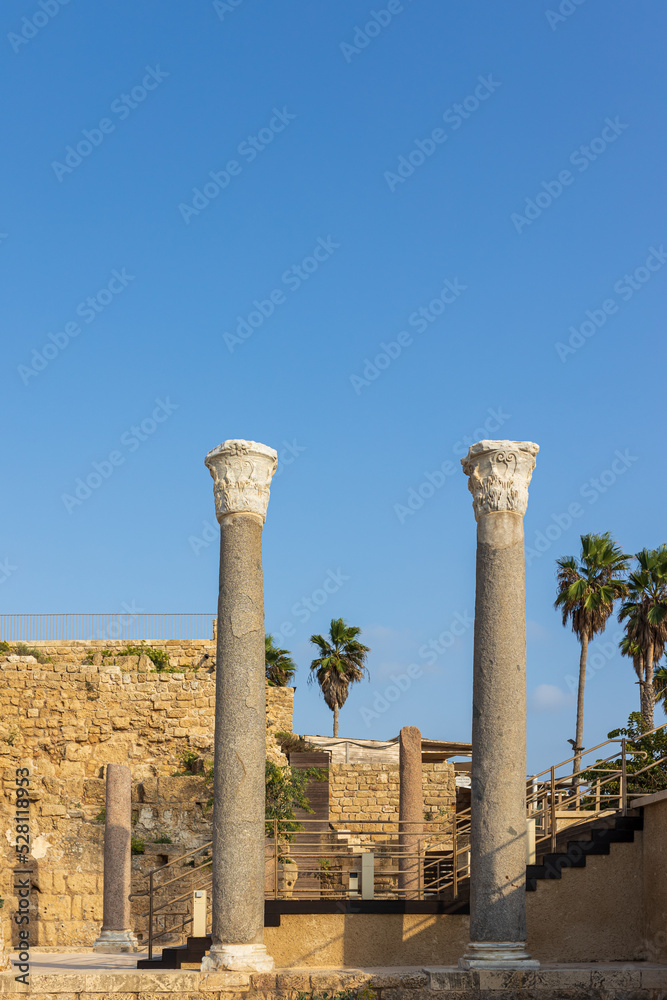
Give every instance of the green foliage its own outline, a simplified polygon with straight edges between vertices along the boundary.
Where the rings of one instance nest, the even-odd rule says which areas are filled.
[[[181,768],[173,772],[172,776],[187,776],[200,775],[205,776],[207,766],[205,761],[192,749],[186,749],[179,757]]]
[[[312,991],[310,992],[298,992],[297,996],[297,1000],[377,1000],[377,995],[367,984],[357,989],[346,989],[333,993]]]
[[[280,766],[266,759],[265,768],[265,802],[266,836],[272,836],[274,832],[274,820],[278,820],[279,838],[286,841],[294,840],[293,833],[302,829],[302,825],[296,821],[294,809],[299,808],[308,813],[313,813],[305,789],[310,780],[323,781],[327,779],[327,770],[319,768],[293,769],[288,766]]]
[[[173,842],[171,837],[167,834],[162,834],[153,840],[153,843],[158,844],[172,844]]]
[[[610,533],[594,534],[581,535],[581,553],[578,562],[575,557],[565,557],[557,560],[558,593],[554,607],[561,611],[564,626],[570,618],[572,628],[578,639],[584,638],[589,641],[604,629],[613,609],[614,602],[625,594],[627,589],[622,576],[630,560],[629,556],[624,555],[619,545],[611,538]]]
[[[285,731],[279,731],[275,733],[275,739],[284,754],[296,752],[304,752],[315,751],[317,748],[311,743],[296,734]]]
[[[319,648],[320,656],[311,662],[310,667],[309,684],[316,678],[326,703],[334,714],[334,737],[338,737],[338,713],[347,700],[350,685],[360,681],[368,671],[365,662],[366,656],[370,649],[357,640],[362,631],[359,627],[347,625],[342,618],[331,620],[329,634],[326,638],[319,634],[312,634],[309,641]]]
[[[626,738],[626,766],[628,793],[647,795],[667,788],[667,726],[645,736],[646,729],[641,713],[635,712],[630,714],[626,726],[608,732],[608,739]],[[616,760],[603,762],[596,761],[596,771],[590,770],[581,775],[584,781],[594,783],[599,779],[605,781],[605,771],[621,771],[622,759],[619,746],[619,754]],[[620,778],[615,778],[601,787],[602,794],[620,794]]]
[[[265,676],[270,686],[284,687],[289,685],[297,668],[288,650],[277,648],[274,644],[273,635],[265,635]]]
[[[156,671],[161,672],[175,672],[179,669],[170,668],[168,655],[166,651],[143,645],[139,646],[128,646],[114,654],[117,656],[136,655],[137,656],[146,655],[153,663]]]
[[[33,656],[38,662],[42,663],[53,662],[52,658],[46,655],[37,648],[29,647],[24,643],[20,642],[12,646],[6,642],[0,642],[0,652],[6,652],[22,656]]]
[[[663,545],[656,549],[639,551],[636,556],[637,566],[628,576],[627,597],[619,612],[619,621],[625,622],[625,635],[620,644],[621,653],[631,658],[639,681],[642,712],[645,728],[653,728],[653,715],[656,692],[654,681],[654,668],[661,658],[667,643],[667,546]]]
[[[87,693],[87,700],[95,700],[99,699],[100,695],[95,684],[88,680],[86,680],[85,685]]]
[[[131,855],[143,855],[145,852],[145,842],[143,839],[132,836],[131,839]]]
[[[104,823],[106,816],[106,811],[104,806],[99,813],[93,818],[93,822],[98,823]]]

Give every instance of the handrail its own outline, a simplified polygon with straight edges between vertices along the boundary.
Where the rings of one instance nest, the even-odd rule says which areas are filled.
[[[341,899],[348,895],[347,875],[357,867],[359,854],[375,853],[375,892],[378,898],[442,897],[459,900],[462,885],[469,877],[472,818],[469,808],[449,816],[429,820],[401,821],[395,813],[381,820],[331,819],[324,828],[320,819],[266,820],[265,898],[312,898],[314,879],[316,897]],[[560,823],[576,823],[614,812],[626,815],[633,799],[647,793],[630,791],[634,779],[667,761],[667,755],[631,772],[629,767],[648,755],[635,745],[643,738],[667,729],[667,722],[631,740],[626,737],[611,738],[526,779],[526,816],[536,818],[535,846],[549,844],[550,852],[556,852]],[[149,918],[149,956],[154,942],[179,925],[161,931],[153,930],[155,918],[164,919],[168,908],[187,899],[191,891],[211,885],[212,879],[210,855],[200,864],[157,883],[176,866],[213,849],[211,840],[148,873],[149,890],[132,894],[136,897],[150,896],[149,912],[140,916]],[[157,899],[162,890],[170,891],[187,877],[194,879],[189,889],[169,899]],[[612,745],[615,752],[585,767],[583,758]],[[398,876],[407,869],[415,872],[414,887],[399,888]],[[559,769],[573,762],[577,755],[583,760],[576,773],[558,774]],[[398,842],[399,832],[410,832],[412,845],[408,854]],[[290,865],[280,863],[288,859],[294,863],[295,879],[288,878]],[[192,921],[187,916],[179,926],[184,927]]]

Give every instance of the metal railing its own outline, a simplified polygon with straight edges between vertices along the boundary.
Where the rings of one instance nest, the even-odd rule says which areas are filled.
[[[646,796],[647,788],[637,788],[637,779],[655,768],[667,763],[667,755],[654,760],[642,767],[635,767],[648,757],[646,752],[635,748],[637,741],[625,737],[609,740],[581,751],[579,770],[574,773],[570,770],[563,774],[557,773],[575,762],[575,755],[529,778],[527,784],[527,816],[536,820],[536,847],[547,846],[550,852],[555,853],[558,833],[570,826],[588,821],[602,815],[617,812],[625,816],[634,799]],[[667,729],[667,722],[641,735],[640,740]],[[599,750],[612,745],[617,746],[616,751],[605,757],[599,757]],[[592,762],[582,766],[580,761],[587,757]]]
[[[469,808],[451,816],[412,823],[399,821],[395,812],[382,821],[351,821],[347,824],[307,819],[292,821],[267,820],[265,844],[265,899],[409,899],[458,901],[470,873],[471,813]],[[575,773],[558,773],[573,763],[573,756],[527,779],[526,818],[535,824],[535,854],[556,851],[558,834],[567,828],[612,813],[626,815],[634,800],[649,793],[636,779],[667,763],[666,755],[640,767],[647,754],[626,738],[611,739],[580,753],[582,760],[613,744],[617,750],[605,757],[598,757]],[[149,873],[147,891],[133,895],[149,897],[148,911],[140,916],[148,918],[148,951],[151,958],[155,941],[168,934],[179,932],[192,921],[186,914],[178,924],[165,925],[171,908],[190,898],[194,890],[211,888],[211,842]],[[641,739],[667,730],[666,723],[642,735]],[[175,872],[178,865],[189,870]]]
[[[186,928],[192,924],[193,918],[191,902],[194,891],[210,888],[212,879],[211,870],[212,841],[207,843],[147,873],[148,884],[145,891],[131,894],[130,899],[147,898],[148,910],[136,916],[142,920],[146,920],[148,959],[153,959],[154,943],[164,937],[176,935],[181,936]]]
[[[189,640],[207,640],[215,636],[215,615],[208,613],[154,613],[136,612],[130,609],[126,612],[112,613],[15,614],[0,614],[0,640],[25,642],[38,641],[90,641]]]

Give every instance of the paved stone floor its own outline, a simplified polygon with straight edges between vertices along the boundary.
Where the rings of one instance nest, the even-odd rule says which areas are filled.
[[[113,955],[101,955],[91,951],[78,953],[42,952],[31,950],[30,957],[31,973],[41,975],[50,974],[80,972],[93,973],[93,972],[106,973],[136,971],[136,963],[138,959],[148,957],[147,952]],[[18,960],[15,953],[11,957],[13,962]]]

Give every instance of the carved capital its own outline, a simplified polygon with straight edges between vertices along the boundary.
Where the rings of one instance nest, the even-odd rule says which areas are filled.
[[[514,512],[523,517],[527,508],[529,483],[536,463],[535,459],[540,447],[532,442],[500,441],[483,440],[471,446],[467,456],[461,460],[463,471],[469,478],[468,487],[473,497],[473,507],[476,520],[488,514],[500,511]]]
[[[220,523],[226,515],[236,513],[250,513],[258,516],[265,522],[270,492],[270,483],[277,466],[277,451],[260,443],[243,440],[227,440],[206,455],[205,462],[214,480],[214,493],[217,519]]]

